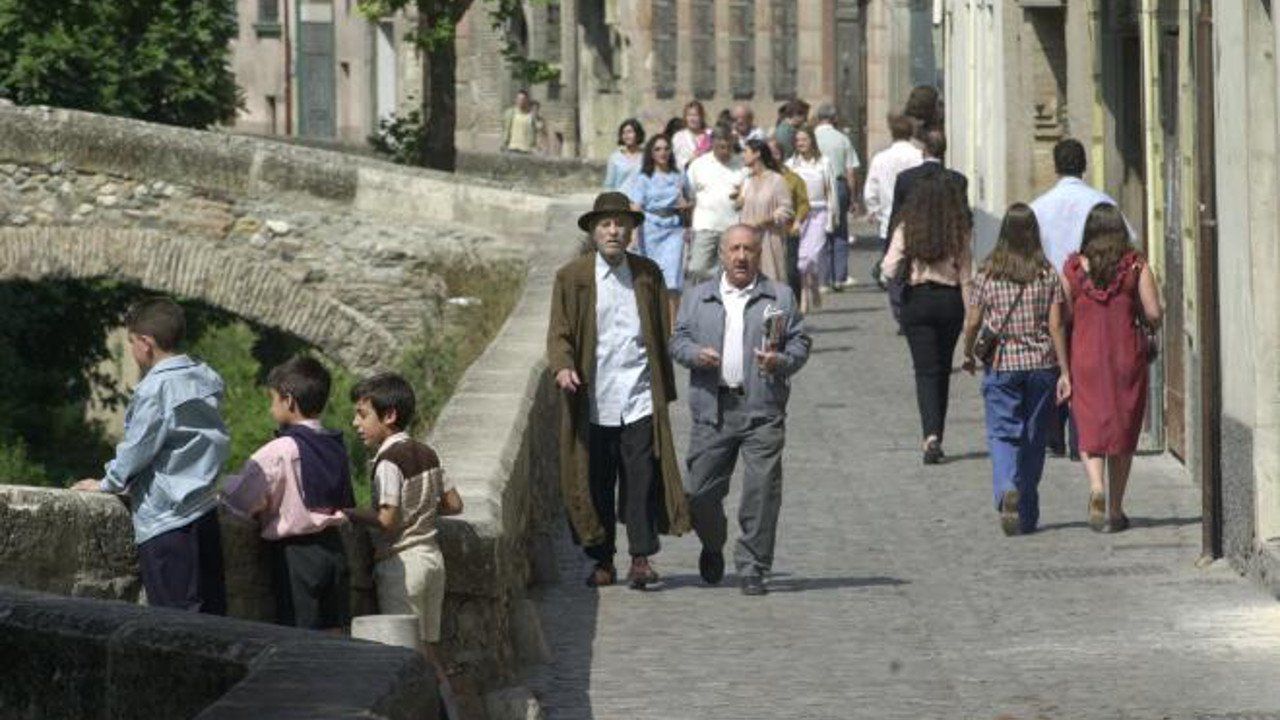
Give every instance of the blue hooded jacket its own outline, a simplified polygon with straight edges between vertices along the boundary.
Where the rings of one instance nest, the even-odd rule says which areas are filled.
[[[165,532],[188,525],[217,507],[216,482],[229,454],[229,435],[218,409],[225,386],[219,375],[206,365],[182,354],[157,362],[137,386],[126,412],[124,439],[117,445],[114,459],[108,463],[101,484],[102,491],[128,495],[132,511],[136,543],[142,543]]]

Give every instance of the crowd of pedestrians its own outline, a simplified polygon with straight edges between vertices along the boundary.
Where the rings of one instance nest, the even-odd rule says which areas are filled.
[[[1084,183],[1085,149],[1076,140],[1064,139],[1053,151],[1060,182],[1038,199],[1009,207],[990,256],[975,259],[967,177],[946,166],[947,140],[937,91],[924,86],[913,89],[902,112],[887,118],[892,143],[872,156],[865,185],[858,187],[859,158],[828,104],[815,111],[798,99],[782,106],[772,132],[761,131],[746,104],[726,110],[709,126],[701,103],[692,102],[644,147],[638,172],[626,179],[643,131],[634,118],[623,122],[606,189],[581,224],[590,237],[587,256],[564,267],[557,279],[547,360],[565,397],[562,478],[571,525],[595,566],[587,582],[596,587],[616,582],[612,519],[625,514],[629,537],[630,585],[641,589],[659,579],[653,562],[658,534],[693,529],[701,541],[700,574],[711,585],[723,578],[728,530],[723,504],[736,462],[745,464],[734,563],[744,594],[766,594],[780,508],[784,421],[791,377],[809,357],[802,317],[822,307],[822,291],[847,286],[851,198],[858,189],[884,252],[871,274],[887,295],[914,373],[923,463],[941,465],[957,344],[963,371],[980,373],[995,507],[1001,529],[1009,536],[1037,531],[1040,483],[1048,452],[1081,457],[1089,483],[1088,525],[1104,533],[1128,528],[1123,499],[1146,405],[1147,371],[1161,314],[1156,282],[1114,200]],[[671,361],[689,368],[692,430],[683,467],[674,460],[667,409],[674,396]],[[596,294],[585,293],[594,267]]]
[[[603,189],[623,192],[646,218],[632,239],[631,250],[657,262],[664,274],[674,310],[685,277],[692,281],[707,279],[713,271],[720,237],[729,226],[740,223],[758,228],[763,238],[762,272],[791,288],[806,312],[821,306],[820,294],[855,285],[849,274],[849,222],[861,164],[850,137],[836,127],[836,108],[826,103],[815,110],[802,100],[790,100],[779,109],[778,122],[769,133],[758,126],[750,105],[739,104],[720,112],[715,123],[709,123],[704,105],[694,99],[644,146],[645,130],[636,118],[623,120],[617,132],[618,148],[609,156]],[[675,252],[677,234],[684,240],[681,252]],[[655,183],[651,165],[662,175]]]

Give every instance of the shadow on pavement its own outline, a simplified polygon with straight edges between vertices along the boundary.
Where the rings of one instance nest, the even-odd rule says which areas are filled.
[[[906,585],[910,581],[880,576],[854,577],[819,577],[815,578],[793,577],[786,573],[774,573],[767,584],[772,592],[794,592]],[[697,574],[685,574],[665,576],[662,585],[649,591],[667,591],[688,588],[705,591],[712,591],[716,590],[738,592],[738,577],[730,572],[719,585],[706,585]]]

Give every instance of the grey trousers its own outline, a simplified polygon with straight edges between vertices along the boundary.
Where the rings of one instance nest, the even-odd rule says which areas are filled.
[[[727,542],[727,519],[723,508],[739,453],[744,461],[744,476],[738,516],[740,535],[734,551],[734,563],[740,576],[761,576],[771,570],[782,494],[782,454],[785,436],[785,417],[751,419],[745,411],[745,402],[741,397],[722,392],[720,396],[721,422],[717,425],[693,423],[687,459],[685,486],[694,528],[705,549],[720,551]]]
[[[690,249],[690,257],[687,266],[687,273],[694,282],[700,282],[715,276],[719,266],[719,246],[722,233],[716,231],[698,230],[693,232],[693,238]]]

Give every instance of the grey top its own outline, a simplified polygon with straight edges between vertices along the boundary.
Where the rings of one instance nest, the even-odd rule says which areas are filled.
[[[761,274],[746,307],[744,318],[743,390],[748,414],[753,417],[769,418],[784,415],[790,391],[790,377],[804,365],[808,358],[811,340],[804,331],[802,318],[790,288],[776,283]],[[684,294],[671,343],[672,359],[690,370],[690,405],[693,422],[718,424],[720,419],[719,404],[720,369],[698,367],[695,361],[701,348],[710,347],[719,352],[723,344],[725,309],[720,292],[720,276],[698,285]],[[754,351],[760,347],[766,307],[785,316],[785,328],[778,352],[782,354],[782,364],[771,374],[763,374],[757,365]]]

